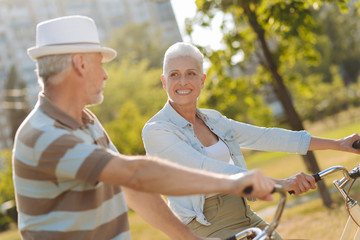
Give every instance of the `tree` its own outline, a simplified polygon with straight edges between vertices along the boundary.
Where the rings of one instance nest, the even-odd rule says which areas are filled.
[[[169,45],[163,42],[159,30],[155,31],[150,27],[149,23],[138,24],[134,23],[126,24],[115,32],[111,42],[108,44],[118,52],[118,56],[115,61],[121,62],[126,59],[127,61],[138,62],[145,59],[149,62],[148,67],[151,68],[158,68],[162,66],[163,55],[165,51]]]
[[[100,119],[115,145],[120,152],[126,154],[145,154],[142,142],[141,135],[142,128],[147,121],[158,111],[162,108],[166,101],[166,94],[161,85],[160,76],[162,72],[160,68],[148,69],[148,60],[143,60],[139,62],[132,62],[125,59],[119,63],[112,63],[106,66],[107,71],[110,77],[106,84],[104,95],[104,102],[100,105],[91,108]]]
[[[302,0],[287,1],[271,0],[264,1],[258,0],[197,0],[198,13],[193,22],[205,26],[209,26],[216,12],[220,11],[224,14],[222,28],[224,34],[223,38],[225,49],[214,52],[208,49],[204,51],[211,61],[214,54],[217,59],[226,59],[222,61],[213,62],[212,66],[219,72],[215,74],[225,76],[234,69],[239,68],[246,69],[244,65],[239,62],[234,64],[231,63],[231,58],[241,53],[244,57],[244,62],[249,61],[255,64],[260,64],[257,72],[266,77],[259,83],[266,83],[266,79],[270,82],[274,91],[284,110],[287,121],[293,130],[303,130],[304,128],[300,117],[293,104],[292,98],[286,86],[286,79],[281,75],[284,71],[283,65],[286,62],[288,66],[295,63],[299,59],[303,60],[311,64],[317,63],[318,57],[317,52],[312,48],[316,42],[316,25],[314,21],[313,15],[324,2],[332,2],[334,1]],[[320,171],[314,155],[311,151],[303,158],[309,171],[314,173]],[[324,204],[329,207],[331,204],[331,200],[324,183],[320,182],[319,188]],[[345,8],[345,1],[339,3],[340,8]],[[191,27],[188,28],[191,34]]]
[[[28,103],[26,97],[26,84],[23,79],[20,78],[18,74],[15,66],[13,65],[9,71],[5,87],[6,91],[5,102],[5,106],[8,111],[8,121],[11,126],[11,135],[12,139],[14,139],[16,132],[18,128],[29,112],[29,108]]]

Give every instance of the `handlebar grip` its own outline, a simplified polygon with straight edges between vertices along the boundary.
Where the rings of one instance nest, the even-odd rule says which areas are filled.
[[[360,149],[360,140],[356,140],[352,145],[352,147],[356,149]]]
[[[246,194],[251,194],[251,193],[253,190],[253,186],[249,186],[247,187],[242,191]],[[275,186],[271,192],[271,194],[272,194],[276,192],[276,189]]]
[[[236,240],[236,236],[231,236],[231,237],[224,239],[227,240]]]
[[[319,182],[321,179],[320,175],[318,174],[320,173],[316,173],[312,175],[315,179],[315,182]]]
[[[251,193],[253,190],[253,186],[248,186],[242,191],[246,194],[251,194]]]

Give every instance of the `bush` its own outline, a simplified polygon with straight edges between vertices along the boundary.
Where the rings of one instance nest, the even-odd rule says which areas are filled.
[[[17,213],[14,199],[15,199],[13,183],[12,178],[11,155],[11,150],[7,149],[0,152],[0,208],[1,206],[0,213],[0,232],[3,231],[8,230],[11,222],[17,222]]]
[[[11,218],[7,216],[0,213],[0,232],[8,230],[10,226],[11,221],[12,222]]]

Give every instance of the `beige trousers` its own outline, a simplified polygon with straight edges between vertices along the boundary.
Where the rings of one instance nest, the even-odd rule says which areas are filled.
[[[217,238],[225,239],[236,234],[237,233],[250,227],[257,227],[263,230],[268,224],[252,211],[249,206],[243,198],[232,195],[226,195],[220,194],[206,199],[204,207],[204,215],[211,224],[210,226],[205,226],[201,224],[194,219],[188,225],[196,235],[203,237],[219,237]],[[274,239],[278,240],[282,240],[282,237],[277,233],[275,233]]]

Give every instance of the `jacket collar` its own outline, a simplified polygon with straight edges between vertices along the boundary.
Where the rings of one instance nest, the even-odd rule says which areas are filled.
[[[82,117],[83,121],[85,124],[83,125],[70,116],[55,105],[42,93],[40,93],[39,96],[39,102],[40,106],[39,107],[49,116],[61,124],[71,129],[75,130],[81,128],[86,127],[87,124],[93,124],[94,120],[90,114],[84,109],[82,112]]]
[[[192,123],[189,122],[184,118],[170,105],[169,101],[167,101],[163,109],[163,110],[165,114],[171,122],[178,126],[183,127],[185,127]],[[202,119],[205,123],[208,119],[208,118],[199,108],[196,108],[196,115]]]

